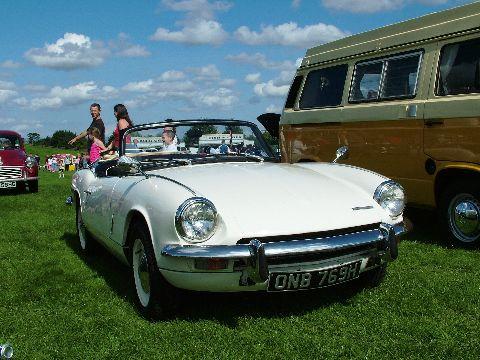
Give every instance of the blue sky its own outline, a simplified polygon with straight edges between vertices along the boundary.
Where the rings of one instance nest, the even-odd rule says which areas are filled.
[[[227,1],[185,0],[129,1],[124,0],[80,1],[51,0],[47,1],[3,0],[0,4],[0,44],[0,129],[13,129],[25,135],[29,132],[39,132],[43,137],[63,128],[79,133],[90,123],[89,104],[96,101],[102,105],[102,117],[110,133],[114,127],[113,106],[119,102],[126,105],[133,120],[137,124],[162,120],[166,118],[182,119],[193,118],[232,118],[250,120],[267,111],[280,112],[297,65],[307,48],[353,34],[463,4],[469,2],[458,0],[260,0]]]

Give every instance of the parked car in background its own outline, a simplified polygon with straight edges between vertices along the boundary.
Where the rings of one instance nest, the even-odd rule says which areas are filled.
[[[350,157],[342,162],[370,169],[396,180],[405,188],[410,205],[438,209],[447,234],[459,245],[471,246],[480,244],[480,95],[480,1],[355,35],[308,49],[292,83],[280,121],[280,137],[283,161],[291,163],[311,161],[329,161],[337,148],[345,145],[349,147]]]
[[[24,189],[27,184],[30,192],[38,192],[38,164],[36,160],[33,156],[29,156],[25,153],[24,142],[20,134],[14,131],[0,130],[0,189]]]
[[[249,122],[229,120],[191,120],[139,125],[127,130],[125,137],[134,131],[136,137],[148,139],[159,136],[165,126],[174,127],[176,133],[186,144],[184,151],[130,152],[128,147],[118,160],[100,161],[95,168],[80,170],[73,176],[72,187],[76,208],[77,229],[80,246],[85,252],[90,251],[95,239],[125,263],[131,266],[138,307],[147,316],[157,316],[171,305],[171,295],[175,288],[217,292],[256,291],[280,292],[305,290],[337,285],[351,281],[359,281],[367,285],[378,285],[384,277],[388,261],[397,258],[399,238],[407,231],[403,221],[404,193],[400,185],[374,172],[350,166],[327,163],[280,164],[256,126]],[[229,148],[229,152],[211,154],[197,151],[202,134],[221,139]],[[235,138],[232,129],[241,136]]]

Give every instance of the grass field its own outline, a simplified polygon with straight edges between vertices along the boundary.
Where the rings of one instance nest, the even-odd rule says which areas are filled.
[[[377,288],[353,292],[343,289],[290,294],[286,296],[190,294],[182,299],[178,316],[174,319],[152,323],[143,319],[135,310],[129,269],[123,266],[103,250],[88,258],[81,254],[76,240],[73,207],[65,205],[65,199],[70,193],[71,172],[62,180],[55,174],[41,172],[39,193],[0,194],[0,343],[9,342],[13,345],[16,359],[158,359],[162,358],[249,359],[341,359],[345,358],[382,359],[480,359],[480,251],[455,249],[445,246],[437,229],[434,216],[428,213],[411,213],[415,228],[400,245],[400,258],[390,265],[388,274],[383,284]],[[42,156],[55,151],[32,148]]]

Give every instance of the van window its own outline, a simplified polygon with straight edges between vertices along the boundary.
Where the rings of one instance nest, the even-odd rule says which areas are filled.
[[[308,74],[299,104],[301,109],[337,106],[341,104],[343,91],[346,78],[346,74],[349,66],[345,64],[312,71]]]
[[[303,78],[303,76],[296,76],[293,82],[289,91],[285,105],[285,108],[293,108],[295,103],[296,98],[302,82]]]
[[[376,101],[386,99],[402,98],[415,96],[416,92],[417,82],[419,68],[421,61],[422,53],[416,53],[397,55],[392,57],[362,62],[356,64],[349,99],[350,102]]]
[[[450,95],[474,93],[480,92],[480,39],[473,40],[447,45],[442,48],[439,67],[439,73],[437,83],[436,94],[441,96]]]

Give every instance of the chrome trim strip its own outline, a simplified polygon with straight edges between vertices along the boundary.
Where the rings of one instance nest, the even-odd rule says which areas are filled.
[[[327,252],[337,250],[344,250],[362,245],[372,244],[372,245],[385,240],[385,236],[380,229],[377,229],[325,238],[302,240],[294,240],[263,244],[266,257],[275,257],[289,255],[301,255],[310,254],[318,252]],[[200,258],[246,259],[251,257],[250,245],[242,244],[238,245],[188,245],[184,246],[178,245],[166,245],[162,250],[161,254],[165,256],[170,256],[180,258],[189,258],[193,259]]]

